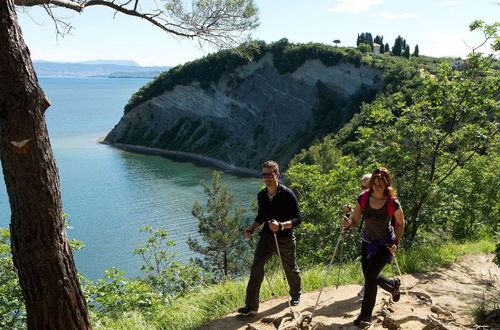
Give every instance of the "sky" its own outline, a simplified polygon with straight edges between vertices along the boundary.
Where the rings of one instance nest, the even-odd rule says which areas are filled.
[[[479,45],[482,36],[480,32],[470,33],[467,28],[473,20],[481,19],[488,23],[500,21],[500,0],[421,0],[417,1],[397,0],[254,0],[259,10],[260,26],[252,32],[252,38],[272,42],[285,38],[294,43],[317,42],[333,45],[333,40],[341,40],[340,46],[354,46],[359,33],[370,32],[373,37],[380,34],[391,47],[398,34],[405,38],[413,53],[415,44],[419,46],[420,54],[438,57],[444,56],[465,57],[470,50],[467,46]],[[197,42],[173,37],[145,21],[118,13],[107,7],[92,6],[79,13],[64,9],[57,10],[56,14],[73,25],[72,33],[62,38],[56,36],[53,22],[42,8],[17,8],[18,18],[23,32],[23,36],[34,60],[73,62],[92,60],[132,60],[144,66],[174,66],[202,57],[216,49],[200,48]],[[482,50],[489,51],[489,47]]]

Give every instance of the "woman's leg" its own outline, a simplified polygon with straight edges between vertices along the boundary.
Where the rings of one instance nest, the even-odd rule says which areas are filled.
[[[365,265],[366,263],[364,274],[365,272],[365,291],[362,304],[361,311],[361,316],[366,317],[371,317],[373,309],[375,305],[377,292],[377,286],[378,278],[382,269],[386,264],[389,251],[384,247],[379,247],[378,251],[368,260],[366,256]],[[368,243],[363,242],[362,251],[363,249],[362,258],[366,253]]]

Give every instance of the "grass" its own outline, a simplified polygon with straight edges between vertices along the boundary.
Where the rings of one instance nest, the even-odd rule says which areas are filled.
[[[123,313],[119,319],[104,318],[95,323],[94,328],[99,329],[195,329],[210,321],[232,312],[243,305],[245,294],[247,278],[234,280],[207,287],[201,288],[174,304],[163,308],[154,316],[147,319],[139,313],[131,312]],[[400,251],[397,256],[399,265],[403,273],[428,271],[447,264],[460,261],[463,254],[468,253],[491,253],[495,248],[493,241],[480,241],[461,244],[452,243],[439,247],[419,247],[411,251]],[[327,279],[327,286],[358,283],[362,283],[363,279],[359,262],[351,262],[342,264],[335,264]],[[303,270],[301,274],[304,293],[321,288],[328,265],[316,265]],[[267,275],[277,296],[283,296],[288,292],[288,287],[280,272],[275,272]],[[262,284],[260,295],[261,301],[273,298],[265,279]],[[394,276],[393,267],[387,266],[384,271],[388,276]]]

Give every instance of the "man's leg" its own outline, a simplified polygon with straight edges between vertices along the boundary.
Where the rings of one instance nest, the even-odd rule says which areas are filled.
[[[283,268],[284,268],[288,283],[290,287],[290,293],[291,297],[300,297],[301,293],[301,283],[300,272],[298,266],[296,262],[296,244],[294,235],[289,237],[278,237],[278,243],[283,263]]]
[[[246,305],[249,309],[253,311],[257,311],[259,306],[259,295],[261,284],[263,280],[264,276],[264,268],[265,264],[275,249],[273,246],[274,242],[270,239],[269,235],[265,233],[261,233],[255,252],[254,257],[253,263],[251,267],[250,277],[248,283],[246,293]]]

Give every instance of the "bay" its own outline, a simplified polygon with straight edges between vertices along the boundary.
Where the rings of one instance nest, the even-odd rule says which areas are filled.
[[[96,142],[97,138],[106,135],[119,120],[123,113],[123,108],[131,95],[151,80],[143,79],[52,77],[40,77],[39,82],[53,105],[46,111],[46,119],[53,150],[59,170],[64,211],[69,214],[72,229],[68,230],[68,236],[85,242],[85,248],[74,253],[77,270],[93,280],[104,277],[105,268],[116,267],[125,272],[126,276],[140,275],[141,258],[132,254],[132,250],[145,241],[146,236],[139,232],[139,227],[147,225],[167,230],[170,238],[178,242],[171,252],[177,253],[177,259],[184,262],[196,256],[187,246],[186,241],[189,236],[198,237],[197,228],[198,220],[191,215],[192,204],[197,200],[203,204],[207,199],[200,185],[200,179],[209,182],[214,168],[196,163],[175,161],[159,156],[136,154],[116,149]],[[245,207],[255,196],[262,183],[259,179],[223,174],[223,181],[234,194],[235,202],[241,201]],[[0,191],[0,226],[8,226],[10,219],[10,208],[2,177]],[[246,216],[250,222],[255,216],[247,210]]]

